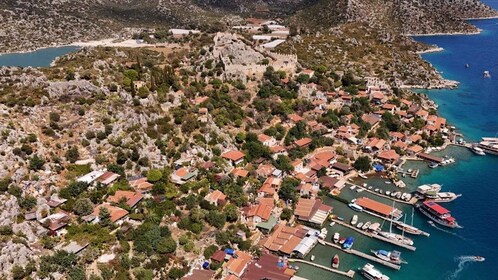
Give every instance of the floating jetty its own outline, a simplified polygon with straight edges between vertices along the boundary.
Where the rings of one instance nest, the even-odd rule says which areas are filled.
[[[414,251],[416,250],[416,247],[399,242],[389,239],[388,239],[377,234],[373,234],[369,232],[365,231],[362,230],[341,221],[334,219],[336,223],[346,227],[364,235],[368,237],[370,237],[378,239],[387,243],[389,243],[409,250]]]
[[[289,262],[297,262],[304,263],[308,265],[323,269],[337,274],[351,278],[353,278],[355,273],[353,270],[350,270],[346,272],[318,264],[304,260],[300,259],[288,259]]]
[[[371,261],[376,262],[383,265],[393,269],[399,270],[401,266],[380,259],[374,256],[358,251],[354,249],[344,249],[340,246],[323,240],[319,240],[318,242],[323,245],[326,245],[340,250],[346,253],[358,256]]]

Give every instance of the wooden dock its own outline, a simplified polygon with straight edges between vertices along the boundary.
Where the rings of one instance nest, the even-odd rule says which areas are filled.
[[[398,242],[378,235],[379,234],[373,234],[369,232],[359,229],[345,222],[335,219],[334,220],[336,223],[351,229],[355,231],[368,237],[376,238],[376,239],[404,248],[413,251],[417,250],[416,249],[416,247]]]
[[[340,246],[336,244],[321,240],[320,239],[319,243],[338,249],[346,253],[358,256],[371,261],[376,262],[383,265],[393,269],[399,270],[400,266],[380,259],[374,256],[358,251],[354,249],[344,249]]]
[[[318,264],[304,260],[300,259],[288,259],[289,262],[298,262],[302,263],[326,270],[330,272],[331,272],[342,275],[353,279],[355,272],[352,270],[346,271],[348,272],[343,271],[328,267]]]

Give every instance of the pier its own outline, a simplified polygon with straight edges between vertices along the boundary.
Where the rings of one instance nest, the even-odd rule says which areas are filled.
[[[397,202],[410,205],[414,205],[418,200],[416,197],[412,197],[409,202],[395,198],[382,194],[375,192],[366,188],[365,187],[354,184],[350,184],[352,185],[356,186],[355,187],[363,189],[363,190],[375,195],[381,197]]]
[[[356,227],[342,221],[335,219],[334,220],[336,223],[353,230],[368,237],[376,238],[376,239],[404,248],[413,251],[417,250],[416,249],[416,247],[399,242],[380,236],[377,234],[373,234],[357,228]]]
[[[376,262],[383,265],[393,269],[399,270],[400,266],[380,259],[374,256],[363,253],[354,249],[344,249],[340,246],[336,244],[321,240],[320,239],[319,243],[338,249],[346,253],[358,256],[371,261]]]
[[[318,264],[304,260],[300,259],[288,259],[289,262],[297,262],[304,263],[308,265],[323,269],[337,274],[351,278],[353,278],[355,273],[353,270],[346,271],[348,272],[343,271],[328,267]]]

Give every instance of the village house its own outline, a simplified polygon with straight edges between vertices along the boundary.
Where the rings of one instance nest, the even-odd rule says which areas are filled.
[[[307,147],[312,143],[312,139],[310,138],[304,138],[294,141],[294,146],[298,148],[302,148]]]
[[[360,118],[364,121],[368,123],[369,123],[372,128],[376,126],[381,120],[381,118],[378,114],[374,114],[370,113],[372,114],[365,114]]]
[[[339,162],[335,162],[332,166],[331,168],[337,173],[338,173],[343,176],[349,174],[354,168],[351,166],[350,165]]]
[[[275,168],[273,165],[269,164],[260,164],[256,170],[256,173],[258,177],[266,177],[270,176]]]
[[[154,185],[148,182],[146,177],[140,176],[138,177],[134,177],[130,178],[128,182],[132,188],[141,193],[147,193],[151,191],[153,186]]]
[[[383,151],[377,154],[377,158],[383,161],[383,162],[392,163],[398,160],[400,157],[396,152],[395,150],[391,149],[392,150]]]
[[[320,199],[313,199],[299,198],[298,202],[294,211],[294,214],[298,220],[318,225],[322,225],[325,221],[330,213],[333,207],[323,204]]]
[[[223,153],[222,155],[221,155],[223,159],[229,160],[232,165],[235,166],[243,162],[245,155],[245,154],[237,150],[234,150]]]
[[[214,191],[207,194],[204,198],[207,201],[211,204],[216,205],[214,206],[224,205],[226,202],[226,195],[222,192],[218,190],[214,190]]]
[[[224,272],[227,274],[231,274],[235,276],[240,278],[243,274],[249,263],[252,259],[252,255],[249,254],[242,251],[236,251],[236,257],[232,257],[224,266]]]
[[[144,195],[138,192],[126,191],[117,190],[115,194],[110,196],[107,198],[107,202],[111,203],[118,204],[121,202],[123,202],[131,208],[133,208],[143,199]]]
[[[242,221],[250,227],[248,228],[255,229],[259,223],[265,222],[269,221],[272,214],[273,209],[274,205],[266,203],[270,200],[265,200],[265,203],[261,203],[243,208],[242,211]],[[275,222],[277,221],[275,218],[271,219]]]
[[[100,219],[99,218],[100,208],[103,207],[107,209],[109,211],[110,215],[110,221],[113,223],[117,222],[127,216],[130,213],[126,210],[116,206],[112,206],[111,204],[107,203],[103,203],[103,204],[96,206],[92,214],[85,217],[85,220],[88,222],[98,223]]]
[[[270,136],[268,136],[264,134],[259,134],[258,136],[258,140],[264,145],[268,147],[272,147],[277,145],[277,142],[275,138]]]
[[[242,168],[233,168],[230,173],[236,177],[240,177],[244,178],[248,176],[249,175],[249,171],[246,170]]]
[[[176,184],[180,185],[184,184],[190,180],[194,179],[198,174],[198,170],[194,168],[181,167],[173,172],[171,175],[171,181]]]
[[[68,225],[70,221],[70,217],[69,216],[66,212],[62,211],[59,212],[54,214],[52,214],[44,218],[39,220],[39,223],[44,227],[49,230],[49,234],[53,236],[60,236],[64,234],[63,228]]]

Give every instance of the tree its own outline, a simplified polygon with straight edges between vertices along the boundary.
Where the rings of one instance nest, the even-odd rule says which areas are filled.
[[[278,156],[274,164],[276,168],[277,168],[283,171],[284,172],[290,172],[294,170],[294,166],[292,165],[288,156],[284,155],[278,155]]]
[[[158,169],[152,169],[148,171],[147,175],[147,179],[148,181],[153,183],[158,181],[162,179],[163,175],[163,173]]]
[[[209,212],[206,218],[207,218],[207,222],[211,225],[219,229],[223,228],[226,222],[226,215],[216,210],[214,210]]]
[[[213,244],[205,248],[203,255],[204,255],[205,259],[209,260],[214,253],[218,250],[218,247],[215,245]]]
[[[289,221],[291,218],[293,214],[293,213],[292,209],[288,208],[284,208],[280,216],[280,219]]]
[[[283,179],[281,187],[278,193],[280,198],[284,200],[284,201],[291,200],[293,201],[291,202],[295,202],[297,198],[296,192],[296,188],[299,184],[299,180],[289,177],[287,177]]]
[[[229,205],[226,205],[224,209],[223,209],[226,215],[226,220],[229,222],[235,222],[238,220],[239,214],[238,208],[235,205],[231,204],[227,204]]]
[[[74,146],[72,147],[66,151],[65,156],[68,161],[72,163],[76,162],[79,158],[80,157],[79,152],[77,147]]]
[[[105,207],[100,207],[99,210],[99,224],[104,227],[109,226],[111,223],[111,216],[109,210]]]
[[[41,158],[37,155],[36,154],[30,159],[29,164],[29,168],[36,171],[41,169],[45,163],[45,160]]]
[[[92,213],[93,211],[94,206],[90,199],[88,198],[80,198],[74,203],[73,210],[74,212],[79,215],[88,215]]]
[[[159,241],[159,242],[156,249],[158,253],[164,254],[168,254],[172,253],[176,251],[177,245],[176,241],[172,238],[170,237],[166,237]]]
[[[353,163],[353,167],[358,170],[360,171],[367,172],[370,170],[371,166],[371,161],[369,157],[367,156],[361,156]]]
[[[170,269],[168,273],[168,279],[179,279],[183,277],[186,274],[184,270],[176,267],[174,267]]]

